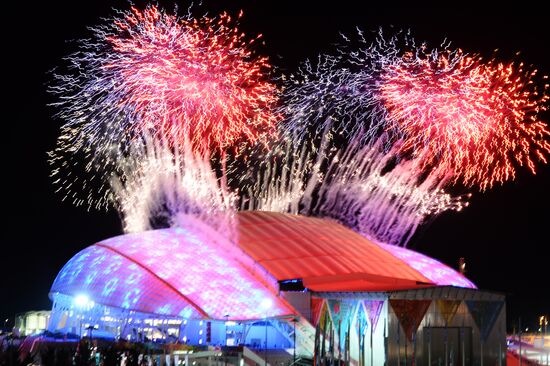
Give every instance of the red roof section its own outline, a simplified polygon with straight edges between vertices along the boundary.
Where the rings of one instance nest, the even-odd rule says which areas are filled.
[[[371,241],[338,223],[324,219],[269,212],[245,212],[238,212],[239,223],[238,228],[238,245],[250,256],[278,280],[302,279],[304,286],[314,291],[382,291],[423,287],[433,285],[433,282],[401,260]]]

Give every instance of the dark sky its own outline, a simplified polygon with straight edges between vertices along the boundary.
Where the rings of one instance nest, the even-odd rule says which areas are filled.
[[[78,251],[98,241],[122,233],[117,213],[90,212],[60,201],[50,182],[46,152],[54,147],[60,122],[52,119],[53,110],[45,105],[53,101],[46,93],[47,71],[59,64],[62,57],[75,49],[68,41],[88,36],[86,28],[113,14],[112,8],[128,9],[128,2],[71,1],[63,0],[32,3],[17,1],[3,6],[2,35],[2,81],[4,138],[2,144],[2,179],[5,217],[0,244],[0,319],[31,309],[49,309],[51,304],[47,296],[51,284],[64,263]],[[333,50],[332,45],[339,40],[339,32],[354,34],[355,25],[366,31],[393,25],[397,29],[411,29],[416,39],[438,45],[445,38],[452,39],[454,46],[489,56],[495,48],[500,49],[499,58],[510,59],[518,50],[522,60],[537,67],[544,74],[550,74],[548,12],[540,6],[523,0],[513,7],[500,3],[442,1],[435,3],[380,1],[375,6],[366,1],[335,1],[328,5],[320,5],[316,2],[232,1],[230,6],[218,1],[205,1],[202,7],[214,14],[226,9],[235,15],[241,8],[245,11],[240,27],[250,35],[263,34],[266,45],[261,52],[271,57],[272,63],[287,71],[293,71],[300,61]],[[550,167],[541,165],[536,176],[522,172],[516,181],[473,196],[470,207],[462,212],[441,215],[417,233],[410,246],[455,267],[460,256],[466,257],[469,277],[482,289],[494,290],[508,294],[509,323],[521,316],[524,324],[534,323],[538,315],[550,312],[550,262],[548,258],[550,215]],[[160,2],[172,10],[174,2]],[[189,3],[179,2],[180,9],[186,9]]]

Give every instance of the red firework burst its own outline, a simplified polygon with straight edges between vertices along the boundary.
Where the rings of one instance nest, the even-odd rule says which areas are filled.
[[[550,150],[548,139],[550,135],[547,125],[539,119],[538,114],[545,109],[548,96],[545,92],[540,93],[532,80],[537,71],[526,72],[521,65],[497,63],[493,60],[484,63],[480,56],[467,56],[460,51],[423,55],[407,53],[400,62],[387,67],[382,76],[380,96],[388,111],[388,119],[404,136],[405,142],[402,149],[418,158],[423,169],[430,166],[441,168],[440,173],[469,186],[478,185],[482,190],[515,177],[516,166],[526,165],[535,174],[535,158],[545,163]]]
[[[190,141],[195,151],[214,149],[223,150],[241,142],[255,142],[268,132],[273,131],[278,118],[273,109],[277,100],[276,86],[267,80],[266,74],[271,70],[266,57],[255,57],[250,49],[255,40],[246,41],[244,34],[239,32],[230,16],[224,13],[217,18],[179,18],[161,11],[155,6],[149,6],[143,11],[134,8],[121,19],[116,20],[105,38],[111,48],[109,62],[102,66],[116,78],[111,82],[119,84],[116,88],[122,96],[119,100],[119,107],[133,116],[130,128],[151,131],[172,142]]]

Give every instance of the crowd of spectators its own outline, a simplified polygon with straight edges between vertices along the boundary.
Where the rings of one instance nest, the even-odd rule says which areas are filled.
[[[146,356],[148,352],[143,344],[130,343],[122,341],[118,342],[103,342],[91,341],[87,339],[70,341],[52,341],[39,337],[22,338],[5,334],[0,336],[0,366],[119,366],[148,366],[156,363],[153,357]]]

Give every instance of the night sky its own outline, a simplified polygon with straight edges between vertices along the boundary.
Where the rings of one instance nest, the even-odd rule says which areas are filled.
[[[46,105],[54,101],[46,92],[46,83],[51,80],[48,71],[60,64],[61,58],[76,49],[69,41],[90,35],[85,27],[99,24],[100,18],[114,15],[112,8],[127,9],[129,2],[68,1],[40,1],[36,4],[17,1],[3,7],[2,78],[4,138],[1,145],[4,218],[0,246],[0,320],[23,311],[51,308],[48,291],[58,271],[78,251],[100,240],[123,233],[116,212],[90,212],[61,201],[61,196],[56,194],[50,180],[46,153],[54,147],[61,122],[52,118],[54,110]],[[213,15],[225,10],[236,15],[241,8],[245,11],[240,28],[251,36],[262,32],[266,44],[257,51],[270,56],[271,62],[285,72],[292,72],[305,58],[314,58],[321,52],[332,52],[334,44],[340,41],[339,32],[353,36],[356,26],[367,32],[383,27],[387,30],[410,29],[415,38],[436,46],[447,37],[456,47],[490,56],[498,48],[498,58],[510,61],[519,50],[521,60],[534,65],[545,75],[550,74],[550,35],[547,10],[525,1],[517,2],[520,7],[509,7],[502,2],[480,7],[481,1],[468,4],[454,1],[433,3],[381,1],[373,6],[366,1],[336,1],[331,5],[320,5],[315,2],[235,1],[225,7],[214,1],[205,1],[201,8]],[[550,261],[548,256],[550,220],[550,167],[540,166],[536,177],[522,170],[516,181],[473,196],[470,207],[459,213],[452,212],[441,215],[419,230],[409,246],[440,260],[455,268],[460,256],[466,257],[468,277],[482,289],[498,291],[508,295],[508,327],[520,317],[532,329],[538,315],[550,313]],[[183,12],[190,4],[180,1],[179,7]],[[174,2],[160,2],[171,10]],[[547,112],[543,117],[548,122],[550,116]],[[291,3],[302,3],[298,8]]]

